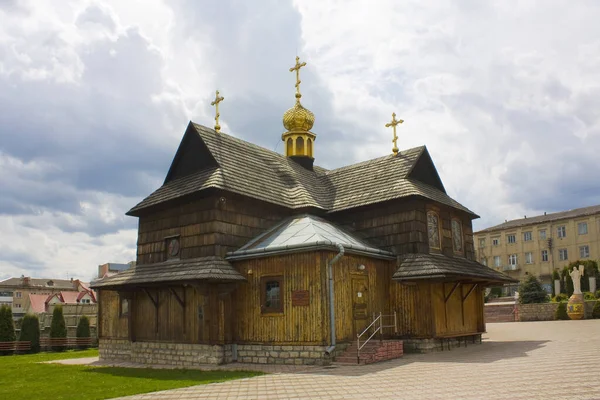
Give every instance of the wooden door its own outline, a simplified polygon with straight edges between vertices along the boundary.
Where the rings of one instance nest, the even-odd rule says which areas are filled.
[[[372,320],[369,316],[370,314],[370,308],[368,302],[368,276],[364,275],[356,275],[351,277],[351,281],[352,289],[351,293],[352,297],[353,321],[354,327],[353,326],[354,334],[354,338],[366,328]]]

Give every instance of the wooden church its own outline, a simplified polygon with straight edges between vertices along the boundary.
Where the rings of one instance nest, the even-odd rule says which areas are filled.
[[[290,71],[296,71],[296,103],[283,115],[285,156],[220,132],[218,117],[219,93],[213,103],[217,111],[215,130],[190,122],[162,186],[126,213],[139,218],[136,267],[121,273],[95,281],[92,286],[99,292],[99,343],[101,359],[184,366],[212,363],[246,362],[292,364],[322,364],[337,359],[367,362],[369,357],[395,357],[402,353],[402,342],[417,351],[443,346],[443,340],[477,338],[485,331],[483,293],[485,286],[513,281],[505,275],[475,261],[472,222],[478,215],[448,196],[425,146],[399,152],[395,144],[397,119],[393,115],[394,143],[393,154],[329,171],[314,164],[315,133],[311,132],[315,115],[300,104],[299,69],[306,64],[298,61]]]

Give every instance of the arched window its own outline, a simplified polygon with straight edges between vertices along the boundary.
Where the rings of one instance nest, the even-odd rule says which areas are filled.
[[[309,137],[309,139],[307,139],[307,154],[309,157],[313,157],[313,150],[312,145],[312,141]]]
[[[435,249],[441,249],[440,238],[439,216],[434,211],[429,211],[427,214],[427,223],[429,243],[429,247]]]
[[[294,155],[305,155],[304,143],[304,139],[302,137],[298,137],[296,143],[296,154]]]
[[[460,221],[456,219],[452,219],[452,225],[451,223],[452,232],[453,246],[454,252],[461,253],[463,252],[463,240],[462,225]]]
[[[261,313],[279,313],[283,312],[283,277],[279,276],[261,277]]]
[[[291,156],[293,153],[293,140],[292,138],[288,138],[286,148],[286,156]]]

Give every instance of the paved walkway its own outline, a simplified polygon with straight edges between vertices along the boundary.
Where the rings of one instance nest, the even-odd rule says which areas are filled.
[[[156,399],[169,400],[178,399],[412,399],[600,399],[600,320],[566,321],[487,324],[488,332],[482,345],[471,345],[467,348],[422,355],[406,355],[402,359],[366,366],[340,366],[332,368],[315,368],[302,372],[286,372],[214,384],[204,385],[128,397],[127,400]]]

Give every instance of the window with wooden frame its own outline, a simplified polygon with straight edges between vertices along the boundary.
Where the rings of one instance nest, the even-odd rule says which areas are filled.
[[[261,278],[261,313],[265,314],[274,313],[283,313],[283,276],[266,276]]]
[[[429,247],[433,249],[441,249],[440,234],[439,217],[437,213],[433,211],[427,211],[427,224],[429,243]]]
[[[462,223],[457,219],[452,219],[451,222],[452,237],[453,243],[453,248],[454,252],[459,254],[463,252],[463,240]]]
[[[125,297],[124,295],[120,295],[119,298],[119,316],[122,317],[128,317],[129,315],[129,298]]]

